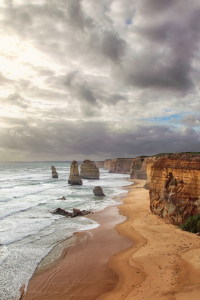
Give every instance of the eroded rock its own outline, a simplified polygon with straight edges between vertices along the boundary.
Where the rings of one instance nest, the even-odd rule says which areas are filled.
[[[99,179],[99,170],[97,166],[96,167],[95,163],[89,160],[84,160],[82,164],[81,165],[81,170],[80,174],[82,178],[87,179]]]
[[[78,163],[74,160],[71,165],[70,174],[68,181],[69,184],[74,185],[82,185],[82,180],[80,174],[79,176]]]
[[[93,193],[97,196],[105,196],[105,194],[103,192],[102,188],[100,186],[96,186],[93,190]]]
[[[58,174],[55,167],[53,166],[51,166],[52,172],[52,178],[58,178]]]
[[[173,154],[160,158],[151,166],[150,181],[150,188],[149,192],[150,198],[150,208],[152,212],[164,218],[167,218],[172,224],[181,225],[185,222],[187,218],[193,215],[200,214],[200,154],[178,153],[180,154]]]
[[[126,174],[130,174],[130,168],[133,162],[134,158],[115,158],[117,159],[113,159],[110,164],[110,168],[109,173],[113,173]]]
[[[74,217],[87,215],[91,213],[91,211],[89,210],[80,210],[76,208],[73,208],[73,212],[70,212],[60,208],[55,209],[52,213],[55,214],[64,215],[62,216],[69,217],[74,218]]]
[[[63,197],[56,199],[59,200],[66,200],[66,199],[63,195]]]

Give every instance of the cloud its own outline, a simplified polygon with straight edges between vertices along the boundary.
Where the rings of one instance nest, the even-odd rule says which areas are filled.
[[[47,155],[54,157],[69,155],[94,155],[103,157],[129,156],[170,151],[192,151],[199,148],[198,130],[200,118],[197,113],[200,108],[199,100],[200,56],[200,1],[164,0],[104,0],[100,1],[88,0],[51,0],[39,1],[11,0],[2,2],[0,13],[1,41],[0,50],[0,90],[1,108],[0,117],[3,117],[3,127],[1,134],[4,142],[0,145],[8,150],[25,152],[32,157]],[[172,121],[175,115],[181,116]]]
[[[15,93],[16,94],[11,94],[7,97],[8,98],[4,100],[4,103],[11,105],[14,105],[19,107],[23,109],[25,109],[29,107],[30,106],[30,102],[21,97],[19,94]]]

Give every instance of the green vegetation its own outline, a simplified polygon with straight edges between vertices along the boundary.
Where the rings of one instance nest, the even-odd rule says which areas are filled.
[[[194,233],[200,232],[200,214],[197,215],[191,216],[190,216],[180,228],[183,230],[188,231]]]

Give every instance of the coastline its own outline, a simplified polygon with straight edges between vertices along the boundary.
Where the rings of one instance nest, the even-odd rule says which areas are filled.
[[[117,252],[132,246],[132,241],[126,237],[118,235],[117,231],[114,229],[117,224],[125,221],[125,217],[119,214],[118,204],[109,206],[103,210],[88,216],[86,216],[98,222],[100,226],[94,229],[76,233],[69,239],[61,243],[64,247],[62,253],[59,257],[55,256],[53,262],[45,266],[45,257],[38,266],[28,284],[27,291],[23,297],[23,300],[53,300],[58,299],[82,300],[86,299],[91,300],[95,299],[102,294],[112,290],[118,281],[118,275],[109,266],[109,258]],[[121,194],[113,199],[120,201],[126,194]]]
[[[117,225],[116,228],[119,234],[124,235],[135,241],[133,247],[125,250],[111,257],[109,263],[110,267],[115,270],[119,277],[119,281],[112,291],[100,296],[95,300],[119,300],[123,299],[132,300],[140,300],[144,299],[153,300],[189,300],[191,299],[198,300],[200,292],[200,242],[199,237],[192,233],[180,230],[179,228],[169,223],[169,221],[152,214],[149,208],[149,202],[148,191],[143,188],[145,180],[135,180],[135,185],[130,186],[128,195],[123,200],[124,204],[119,207],[120,214],[127,216],[127,221]]]
[[[192,297],[195,300],[199,299],[200,287],[200,242],[199,237],[191,233],[183,231],[168,222],[151,213],[149,206],[149,200],[148,191],[143,188],[145,180],[135,180],[133,185],[125,187],[129,190],[128,194],[122,199],[124,203],[117,206],[111,206],[100,212],[93,214],[94,218],[99,218],[101,224],[98,228],[91,230],[91,234],[90,238],[79,244],[74,247],[70,247],[67,253],[56,266],[46,272],[33,276],[28,287],[27,293],[23,299],[26,300],[42,300],[68,299],[73,300],[78,299],[82,300],[86,299],[91,300],[119,300],[123,299],[132,300],[188,300]],[[71,261],[72,258],[71,270],[78,266],[74,273],[67,273],[75,281],[82,284],[81,288],[74,284],[69,294],[63,293],[67,288],[65,275],[68,267],[65,261]],[[79,274],[89,262],[89,266],[85,277]],[[64,284],[64,290],[58,288],[61,280]],[[111,245],[109,251],[104,251],[108,244]],[[83,265],[79,265],[80,261],[77,262],[77,253]],[[102,260],[98,254],[104,252]],[[61,277],[54,277],[61,272]],[[112,235],[107,231],[112,229]],[[101,238],[97,237],[101,231]],[[113,243],[117,241],[117,248]],[[126,217],[126,221],[120,217]],[[90,276],[92,270],[95,272]],[[73,265],[74,261],[78,265]]]

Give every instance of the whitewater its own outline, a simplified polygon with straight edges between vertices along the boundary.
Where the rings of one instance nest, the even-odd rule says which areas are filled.
[[[89,180],[83,179],[83,186],[72,186],[68,185],[68,179],[70,171],[70,163],[62,162],[47,162],[15,163],[0,162],[0,300],[16,300],[19,296],[21,287],[27,284],[38,264],[57,244],[69,238],[76,232],[86,230],[90,230],[99,226],[97,222],[86,217],[66,218],[62,216],[52,214],[51,211],[59,207],[71,211],[75,208],[90,210],[94,212],[99,211],[110,205],[117,205],[113,197],[123,192],[122,187],[131,183],[126,181],[127,175],[117,174],[111,174],[106,170],[100,168],[100,180]],[[102,187],[106,197],[96,197],[93,193],[93,188],[98,185]],[[55,179],[51,178],[51,165],[55,165],[59,178]],[[58,198],[65,196],[66,200],[58,200]]]

